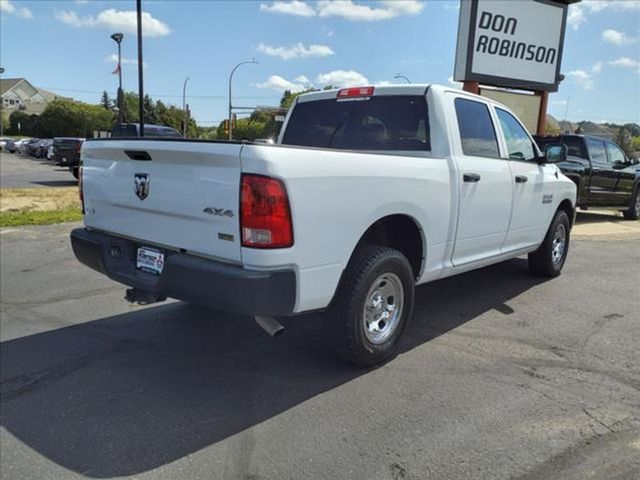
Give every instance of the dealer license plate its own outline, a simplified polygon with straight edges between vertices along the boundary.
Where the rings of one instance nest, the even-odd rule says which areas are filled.
[[[140,247],[137,251],[136,267],[143,271],[155,274],[161,274],[163,270],[165,255],[161,252],[157,250],[145,247]]]

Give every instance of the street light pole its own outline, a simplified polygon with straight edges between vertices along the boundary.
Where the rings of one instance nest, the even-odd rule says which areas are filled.
[[[122,79],[122,74],[121,51],[121,43],[123,39],[123,33],[115,33],[110,36],[117,43],[118,49],[118,70],[119,86],[117,94],[118,116],[119,124],[123,124],[123,102]]]
[[[144,137],[144,107],[143,100],[144,96],[143,77],[143,58],[142,35],[142,9],[141,0],[136,0],[137,20],[137,32],[138,54],[138,62],[139,100],[139,119],[140,137]]]
[[[411,82],[406,76],[399,73],[392,77],[395,79],[402,78],[409,84],[411,84]]]
[[[260,63],[253,58],[250,60],[241,62],[234,67],[230,74],[229,79],[229,98],[228,111],[229,133],[229,140],[232,140],[233,131],[232,122],[232,79],[235,72],[241,65],[248,64],[256,64]]]
[[[4,107],[4,101],[0,96],[0,137],[4,136],[3,135],[3,113],[2,111]],[[0,75],[4,73],[5,70],[4,67],[0,67]]]
[[[186,100],[186,89],[187,83],[191,77],[187,76],[184,81],[183,86],[183,101],[182,103],[184,119],[183,120],[183,137],[186,137],[187,125],[187,121]]]

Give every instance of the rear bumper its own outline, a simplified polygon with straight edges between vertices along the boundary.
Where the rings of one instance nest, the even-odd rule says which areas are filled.
[[[156,275],[138,270],[135,265],[137,248],[143,245],[134,241],[82,228],[71,231],[71,243],[75,256],[80,262],[118,282],[149,293],[175,298],[200,305],[237,314],[256,315],[285,315],[293,312],[296,295],[296,279],[294,270],[260,271],[247,270],[240,267],[198,257],[184,253],[165,251],[165,263],[162,275]]]

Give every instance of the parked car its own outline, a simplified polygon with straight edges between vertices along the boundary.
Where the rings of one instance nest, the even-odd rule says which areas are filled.
[[[145,124],[144,127],[144,133],[145,137],[161,137],[184,138],[181,134],[173,128],[161,125]],[[111,137],[140,137],[140,123],[124,123],[119,125],[114,126],[111,131]]]
[[[72,246],[78,261],[130,287],[126,297],[133,302],[150,303],[171,297],[231,312],[250,315],[272,335],[283,329],[274,316],[323,310],[327,340],[339,357],[359,366],[378,364],[392,357],[413,311],[414,286],[527,254],[531,271],[536,275],[559,276],[567,256],[575,209],[576,187],[553,163],[567,159],[565,146],[549,146],[543,156],[525,127],[508,108],[492,100],[440,85],[397,86],[350,88],[309,93],[297,97],[275,145],[235,142],[178,140],[171,142],[136,138],[88,140],[83,147],[83,171],[80,182],[85,226],[71,232]]]
[[[85,140],[84,138],[70,137],[57,137],[53,139],[53,155],[52,160],[57,164],[68,168],[75,178],[78,178],[78,174],[80,162],[80,153],[82,145]]]
[[[47,160],[52,160],[54,155],[54,151],[53,142],[49,147],[47,151],[47,155],[46,156]]]
[[[548,145],[563,144],[567,146],[568,152],[567,160],[558,165],[566,176],[573,180],[577,187],[577,206],[583,209],[594,208],[609,208],[621,210],[625,218],[631,220],[638,220],[640,216],[640,169],[638,159],[629,159],[618,145],[607,139],[595,136],[574,134],[565,134],[558,136],[534,136],[539,146],[543,148]]]
[[[41,139],[36,145],[34,149],[33,156],[37,158],[46,158],[49,147],[52,145],[53,141],[52,139]]]
[[[8,137],[0,137],[0,151],[6,150],[6,146],[7,142],[12,141],[13,141],[13,139]]]
[[[20,151],[20,149],[23,145],[31,140],[30,138],[24,138],[22,139],[16,140],[7,143],[7,149],[10,153],[14,153]]]
[[[35,155],[35,152],[41,139],[37,138],[35,138],[25,143],[24,153],[33,156]]]

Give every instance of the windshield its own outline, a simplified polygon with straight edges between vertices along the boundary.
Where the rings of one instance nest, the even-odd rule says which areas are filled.
[[[426,99],[422,96],[375,96],[370,98],[353,100],[340,100],[332,99],[299,103],[295,106],[286,128],[282,143],[288,145],[359,150],[430,150],[430,144]]]

